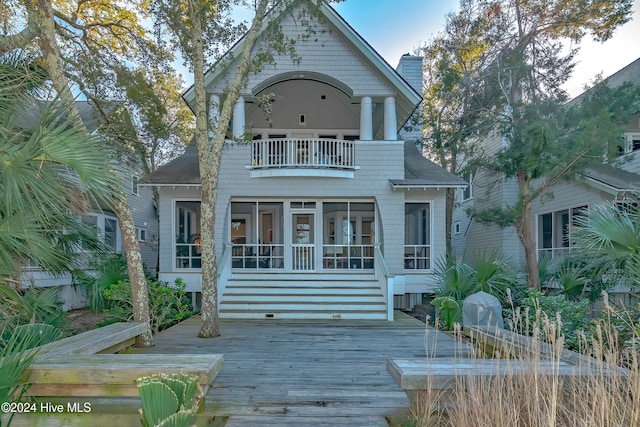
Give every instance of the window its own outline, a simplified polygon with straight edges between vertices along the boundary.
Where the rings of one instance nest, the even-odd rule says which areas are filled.
[[[146,242],[147,238],[147,231],[145,228],[137,227],[136,229],[137,237],[138,241],[142,242]]]
[[[284,245],[283,210],[284,204],[280,202],[231,202],[230,234],[232,269],[284,269]],[[308,202],[299,202],[307,207],[312,205]]]
[[[636,133],[627,133],[623,139],[623,147],[618,146],[618,151],[620,155],[633,153],[640,150],[640,134]]]
[[[563,255],[569,251],[574,244],[572,236],[572,229],[576,222],[577,218],[586,214],[587,206],[582,206],[543,214],[538,216],[538,249],[539,255],[546,255],[554,257]]]
[[[431,246],[430,217],[430,203],[405,203],[405,245],[404,256],[405,269],[412,270],[425,270],[431,268],[430,250]]]
[[[197,268],[201,268],[200,222],[200,201],[177,201],[175,204],[175,240],[176,268],[184,269]]]
[[[322,206],[323,224],[323,269],[374,269],[375,221],[375,204],[371,202],[324,202]]]
[[[468,186],[463,190],[463,201],[469,200],[469,199],[473,198],[473,182],[474,174],[471,172],[466,172],[463,176],[464,180],[468,182]]]
[[[454,224],[454,233],[457,234],[455,235],[460,234],[461,226],[460,228],[460,223],[458,222]]]
[[[132,186],[131,191],[132,195],[139,195],[139,180],[137,176],[135,175],[134,174],[131,178],[131,182]]]
[[[118,219],[114,216],[102,213],[91,213],[81,220],[95,228],[102,241],[108,250],[115,252],[121,251],[122,245]],[[83,245],[83,249],[89,249],[84,246]]]

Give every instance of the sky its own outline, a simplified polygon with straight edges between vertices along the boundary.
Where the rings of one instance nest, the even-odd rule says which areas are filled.
[[[444,28],[446,13],[458,10],[459,0],[349,0],[332,5],[340,14],[394,69],[403,53],[411,53],[434,36]],[[565,88],[572,98],[583,92],[584,85],[590,83],[599,72],[605,77],[609,76],[640,57],[640,0],[635,0],[633,7],[633,20],[615,31],[613,38],[603,44],[586,40],[582,42],[573,75]]]

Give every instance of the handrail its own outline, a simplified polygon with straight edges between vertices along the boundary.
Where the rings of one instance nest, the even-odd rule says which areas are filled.
[[[393,299],[394,281],[394,277],[390,272],[383,255],[380,244],[375,244],[375,252],[376,272],[380,270],[382,272],[382,276],[378,278],[381,289],[385,298],[387,309],[387,321],[393,321],[394,304]]]
[[[219,280],[222,276],[225,269],[226,270],[229,264],[229,260],[231,255],[231,249],[233,245],[232,243],[224,243],[223,248],[223,253],[218,264],[217,273],[217,277]]]
[[[232,243],[224,243],[222,256],[221,256],[217,265],[217,279],[218,301],[221,301],[223,295],[225,291],[225,285],[230,277],[231,269],[231,264],[230,259],[232,251],[231,252]]]
[[[354,149],[354,141],[324,138],[275,138],[251,141],[251,169],[283,168],[295,168],[300,167],[334,169],[355,169]]]

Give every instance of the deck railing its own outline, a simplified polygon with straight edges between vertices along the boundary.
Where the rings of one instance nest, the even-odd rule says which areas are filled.
[[[320,138],[284,138],[282,139],[266,139],[253,141],[251,145],[251,167],[255,169],[276,168],[318,168],[355,169],[354,148],[354,141]]]
[[[323,269],[348,269],[353,270],[370,269],[374,268],[374,245],[331,245],[325,244],[323,247]]]
[[[431,256],[430,245],[405,245],[405,269],[414,270],[424,270],[431,269]]]
[[[231,250],[232,268],[237,269],[284,269],[284,245],[280,244],[233,244]]]

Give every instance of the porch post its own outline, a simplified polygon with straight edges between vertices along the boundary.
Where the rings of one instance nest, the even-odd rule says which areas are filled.
[[[388,141],[391,140],[397,140],[397,127],[396,114],[395,97],[386,97],[384,101],[384,139]]]
[[[372,140],[372,101],[371,97],[365,96],[361,98],[360,123],[360,140]]]
[[[217,95],[211,94],[209,98],[208,121],[209,126],[208,133],[209,138],[212,139],[214,138],[215,130],[217,126],[219,118],[220,97]]]
[[[242,95],[238,100],[234,107],[233,114],[233,122],[232,126],[233,130],[233,138],[240,138],[244,135],[245,129],[245,115],[244,100]]]

